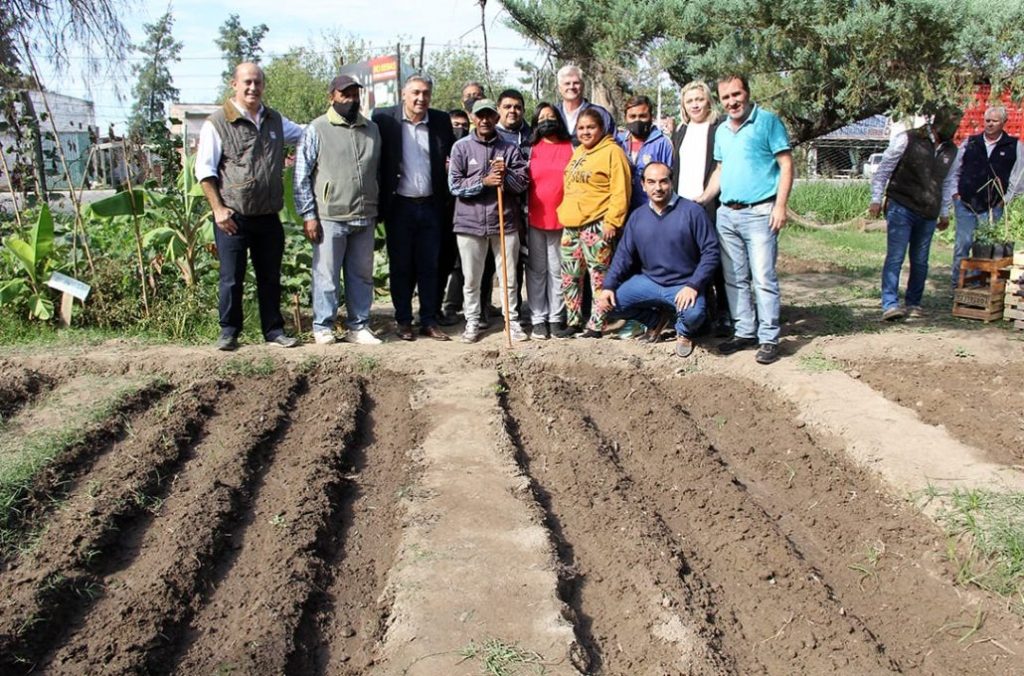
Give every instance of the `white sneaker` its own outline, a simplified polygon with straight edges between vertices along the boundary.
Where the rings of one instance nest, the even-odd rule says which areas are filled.
[[[355,330],[349,330],[342,339],[346,342],[363,345],[378,345],[383,342],[367,327]]]
[[[314,342],[319,345],[327,345],[335,343],[336,339],[333,331],[327,330],[319,330],[313,332]]]
[[[510,336],[512,341],[517,342],[524,342],[529,340],[529,336],[522,328],[518,321],[514,321],[510,323]]]
[[[462,343],[468,343],[466,344],[476,343],[479,338],[479,326],[476,324],[467,323],[464,331],[460,339]]]

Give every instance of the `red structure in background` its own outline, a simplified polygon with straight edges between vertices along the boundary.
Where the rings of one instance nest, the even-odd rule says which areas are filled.
[[[955,142],[958,144],[967,137],[981,133],[984,127],[984,113],[989,105],[991,90],[991,86],[987,84],[982,84],[977,86],[974,97],[975,101],[972,105],[965,109],[962,121],[955,137]],[[1001,103],[1006,107],[1008,114],[1008,120],[1005,128],[1005,132],[1020,138],[1024,132],[1024,105],[1014,103],[1011,99],[1009,92],[1004,91],[1001,97]]]

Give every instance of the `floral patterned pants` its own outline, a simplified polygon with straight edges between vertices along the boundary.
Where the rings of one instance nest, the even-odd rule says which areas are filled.
[[[610,265],[614,251],[614,243],[605,239],[602,230],[602,222],[598,221],[578,228],[568,227],[563,228],[561,240],[561,268],[562,290],[567,312],[567,325],[578,326],[582,323],[583,274],[589,269],[593,299],[596,299],[602,289],[605,275]],[[587,328],[599,331],[603,329],[605,322],[605,313],[597,311],[596,302],[591,309],[591,313]]]

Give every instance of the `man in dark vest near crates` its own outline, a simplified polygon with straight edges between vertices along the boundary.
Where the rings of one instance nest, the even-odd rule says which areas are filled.
[[[882,319],[888,321],[925,316],[921,304],[927,275],[931,240],[936,229],[943,230],[948,226],[948,214],[954,190],[953,164],[958,150],[952,141],[962,116],[961,110],[943,106],[933,117],[931,123],[895,135],[891,140],[872,182],[872,194],[869,212],[873,218],[881,214],[883,193],[886,199],[887,251],[883,265],[881,285]],[[899,283],[901,269],[909,247],[910,271],[903,307],[899,302]]]
[[[262,332],[267,344],[293,348],[298,340],[285,334],[280,305],[281,294],[280,271],[284,248],[284,233],[278,214],[283,206],[284,193],[282,179],[285,145],[298,143],[302,134],[302,128],[261,103],[265,82],[263,70],[255,63],[241,63],[236,67],[231,84],[235,94],[202,125],[196,157],[196,176],[211,207],[215,224],[214,232],[220,266],[219,287],[219,310],[221,333],[216,346],[223,351],[236,349],[243,322],[242,293],[247,256],[251,257],[256,279]]]
[[[956,177],[956,193],[954,201],[956,233],[952,269],[952,285],[955,289],[959,280],[960,262],[968,256],[974,240],[975,231],[980,224],[996,223],[1001,219],[1014,168],[1021,166],[1021,145],[1016,137],[1006,134],[1003,130],[1008,118],[1006,107],[993,105],[984,112],[984,132],[970,137],[960,146],[953,172]]]

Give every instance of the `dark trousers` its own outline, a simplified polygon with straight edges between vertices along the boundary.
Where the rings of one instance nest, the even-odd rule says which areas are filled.
[[[385,223],[387,249],[389,261],[390,287],[396,322],[400,324],[411,324],[413,320],[412,299],[414,291],[418,289],[420,303],[419,314],[421,327],[436,325],[436,315],[438,308],[438,267],[441,239],[441,221],[433,199],[413,199],[395,196],[391,212]]]
[[[243,325],[243,285],[246,273],[247,257],[251,257],[257,285],[257,294],[262,330],[265,339],[270,340],[283,333],[284,323],[280,308],[281,290],[281,265],[284,248],[284,232],[277,214],[246,216],[236,213],[232,216],[238,228],[236,235],[229,235],[214,225],[214,232],[220,266],[219,279],[219,314],[221,334],[237,336],[241,333]]]

